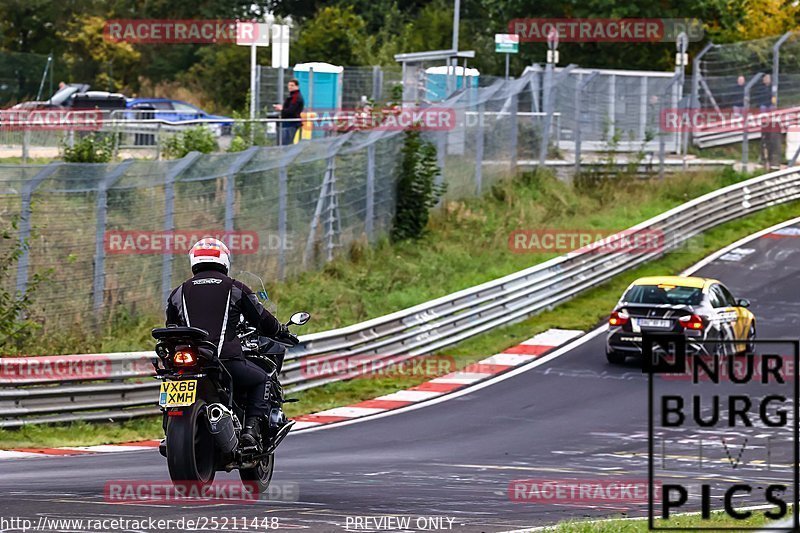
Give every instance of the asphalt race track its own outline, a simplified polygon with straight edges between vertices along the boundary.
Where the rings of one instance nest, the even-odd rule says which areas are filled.
[[[411,530],[421,530],[414,524],[418,517],[447,517],[454,521],[432,530],[499,532],[552,523],[565,519],[618,515],[641,516],[647,511],[644,504],[611,505],[562,501],[513,503],[509,497],[509,482],[519,479],[602,479],[610,476],[647,480],[647,379],[636,364],[616,367],[605,362],[603,334],[551,360],[537,361],[524,372],[456,398],[416,409],[357,423],[291,435],[279,449],[274,484],[297,484],[298,501],[262,501],[251,504],[183,505],[155,504],[113,504],[103,501],[104,484],[110,480],[168,480],[165,460],[155,451],[0,461],[0,514],[39,520],[40,516],[71,518],[150,518],[274,516],[284,531],[342,532],[357,517],[385,515],[411,517]],[[800,321],[800,238],[765,236],[743,247],[753,251],[725,256],[700,270],[699,275],[719,278],[738,296],[750,299],[757,319],[759,338],[796,338]],[[714,477],[724,457],[722,447],[710,431],[706,453],[710,466],[703,467],[685,450],[666,450],[659,458],[666,478]],[[790,480],[785,444],[776,443],[771,467],[736,472],[761,483],[773,479]],[[670,386],[684,393],[691,384],[677,381]],[[238,474],[218,474],[217,479],[238,480]],[[747,463],[751,447],[740,456]],[[743,503],[765,503],[760,497]],[[699,508],[693,499],[689,511]]]

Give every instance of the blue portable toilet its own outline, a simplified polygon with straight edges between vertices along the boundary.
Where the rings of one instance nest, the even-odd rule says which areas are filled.
[[[424,99],[432,102],[441,101],[447,98],[448,77],[455,75],[456,79],[455,86],[457,90],[465,86],[466,79],[466,87],[471,90],[477,90],[479,83],[479,70],[472,68],[465,68],[462,66],[451,67],[445,66],[438,66],[436,67],[430,67],[425,70],[426,75],[425,94]]]
[[[341,108],[342,96],[342,79],[343,67],[322,62],[298,63],[294,68],[294,77],[298,80],[301,93],[305,102],[305,114],[310,118],[316,118],[320,113],[330,113]],[[325,125],[320,123],[314,123],[310,128],[312,137],[324,137],[324,131],[319,127]],[[313,71],[313,92],[310,86]]]
[[[294,75],[299,83],[301,93],[305,101],[305,108],[311,110],[332,110],[340,108],[342,99],[341,88],[343,67],[321,62],[296,64],[294,68]],[[313,68],[313,91],[311,91],[310,84],[311,72]]]

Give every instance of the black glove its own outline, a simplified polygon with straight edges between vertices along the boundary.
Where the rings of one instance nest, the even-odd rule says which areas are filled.
[[[282,324],[275,339],[282,343],[292,346],[296,346],[300,342],[297,336],[290,331],[287,326]]]

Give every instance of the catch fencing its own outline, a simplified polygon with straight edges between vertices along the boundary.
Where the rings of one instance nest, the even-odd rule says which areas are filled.
[[[790,168],[726,187],[693,200],[609,238],[607,247],[573,252],[516,273],[404,310],[340,329],[302,336],[300,345],[288,353],[283,369],[282,382],[289,390],[297,391],[352,377],[338,373],[324,375],[313,370],[320,367],[348,367],[347,361],[377,365],[432,353],[483,332],[519,321],[567,300],[615,276],[682,246],[698,233],[765,208],[800,199],[800,168]],[[0,427],[17,427],[25,424],[89,419],[93,420],[122,419],[158,413],[154,406],[158,382],[140,379],[153,375],[150,362],[154,352],[65,357],[84,372],[73,372],[71,378],[45,379],[25,371],[25,361],[10,361],[0,373]],[[612,246],[616,241],[655,232],[663,234],[663,246],[636,253]],[[46,361],[40,367],[55,368]]]
[[[403,138],[401,130],[379,127],[367,130],[347,129],[289,146],[254,146],[239,152],[203,154],[193,152],[178,160],[129,160],[105,164],[83,164],[55,162],[45,165],[6,165],[0,168],[0,219],[7,228],[13,218],[19,219],[18,241],[29,243],[18,261],[17,271],[3,280],[7,288],[24,294],[35,276],[44,275],[53,289],[40,291],[34,307],[44,323],[44,334],[56,333],[61,327],[83,327],[88,331],[122,311],[158,317],[170,289],[186,276],[188,269],[185,254],[193,239],[208,235],[222,235],[232,246],[234,258],[233,273],[253,272],[270,281],[325,264],[357,242],[372,242],[386,234],[391,225]],[[518,158],[531,157],[540,144],[539,115],[530,111],[529,76],[507,82],[500,81],[480,90],[457,93],[437,107],[452,119],[449,128],[423,133],[436,147],[441,181],[447,185],[447,199],[478,195],[495,181],[514,174]],[[8,249],[9,239],[0,245]]]
[[[692,141],[698,148],[704,148],[742,143],[742,163],[749,162],[748,142],[761,139],[762,159],[766,159],[772,151],[772,165],[788,160],[792,165],[797,157],[796,147],[786,146],[786,152],[779,155],[783,148],[782,133],[800,126],[795,119],[800,105],[800,32],[793,32],[752,40],[726,44],[709,43],[693,57],[693,70],[691,78],[691,108],[711,110],[740,109],[745,113],[764,112],[774,115],[784,124],[783,132],[774,132],[778,135],[763,135],[759,128],[745,130],[741,127],[709,131],[699,129],[691,134]]]

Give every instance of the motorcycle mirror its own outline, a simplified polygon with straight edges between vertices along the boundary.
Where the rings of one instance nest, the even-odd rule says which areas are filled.
[[[269,299],[267,292],[264,289],[263,291],[259,291],[256,293],[259,299],[263,301],[268,301]]]
[[[311,316],[308,312],[297,312],[290,316],[289,324],[298,325],[302,325],[306,324],[309,320]]]

